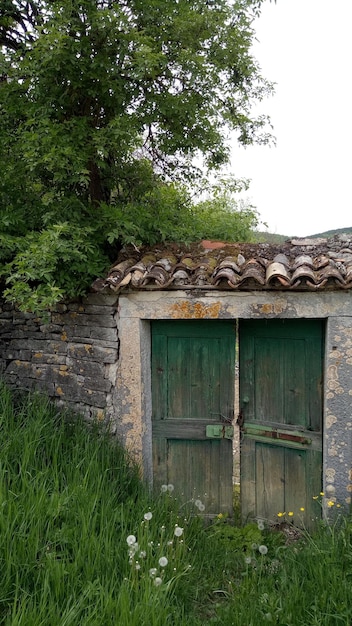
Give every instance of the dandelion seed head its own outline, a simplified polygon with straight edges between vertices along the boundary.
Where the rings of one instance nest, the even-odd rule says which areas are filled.
[[[260,531],[261,529],[261,531],[265,529],[265,524],[263,520],[259,519],[257,522],[257,526]]]
[[[136,561],[135,568],[136,570],[140,570],[141,569],[141,565],[137,562]]]
[[[168,561],[167,557],[163,556],[161,557],[160,557],[158,562],[159,562],[160,567],[166,567],[168,563]]]
[[[148,521],[152,519],[152,512],[148,511],[150,512],[145,513],[144,516],[144,520]]]
[[[248,557],[245,557],[245,563],[248,565],[250,565],[252,560],[250,556],[246,556]]]
[[[258,548],[259,553],[263,555],[266,555],[268,553],[268,549],[266,545],[260,545]]]
[[[202,512],[205,510],[205,506],[202,502],[198,507],[199,511]]]
[[[129,535],[126,540],[126,541],[129,546],[131,546],[137,543],[135,542],[137,541],[135,535]]]
[[[161,491],[162,493],[166,493],[168,490],[168,486],[166,484],[162,484],[164,485],[161,485]]]
[[[178,526],[176,526],[174,531],[174,535],[177,537],[178,537],[182,536],[183,532],[183,528],[182,528]]]
[[[170,494],[171,493],[174,491],[174,485],[170,483],[167,486],[167,490]]]
[[[147,555],[146,551],[143,550],[139,552],[139,557],[142,558],[146,558],[146,553]]]
[[[160,586],[162,583],[162,579],[160,577],[156,577],[154,580],[154,585],[156,586]]]
[[[151,577],[155,577],[157,573],[157,569],[155,568],[151,568],[149,571],[150,578]]]

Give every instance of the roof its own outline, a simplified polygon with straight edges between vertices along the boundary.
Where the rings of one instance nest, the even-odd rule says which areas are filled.
[[[278,245],[266,243],[228,243],[205,241],[193,245],[172,244],[140,248],[129,246],[121,250],[118,260],[111,268],[106,277],[97,279],[92,286],[94,292],[119,292],[123,290],[170,290],[174,289],[235,290],[329,290],[352,289],[352,239],[347,235],[338,235],[328,239],[293,239]]]

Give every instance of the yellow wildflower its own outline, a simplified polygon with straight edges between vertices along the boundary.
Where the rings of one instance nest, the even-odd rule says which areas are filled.
[[[282,517],[285,515],[285,512],[280,512],[276,515],[281,518]]]
[[[324,496],[325,494],[322,490],[320,493],[320,496]]]
[[[288,517],[289,515],[290,517],[294,515],[295,514],[291,511],[289,511],[288,513]]]
[[[306,509],[304,507],[300,507],[300,511],[304,512],[303,511]]]
[[[327,506],[331,508],[332,507],[333,507],[335,503],[333,502],[335,501],[330,500],[327,502]]]

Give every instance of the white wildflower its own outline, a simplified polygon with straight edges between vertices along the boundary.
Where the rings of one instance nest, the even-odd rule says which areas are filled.
[[[129,535],[126,540],[128,545],[131,546],[137,543],[135,542],[137,541],[135,535]]]

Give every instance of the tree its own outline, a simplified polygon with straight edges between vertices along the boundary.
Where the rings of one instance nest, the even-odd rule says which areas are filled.
[[[268,141],[266,118],[251,115],[251,105],[272,90],[249,51],[254,34],[252,22],[259,13],[261,0],[101,0],[4,0],[0,8],[0,131],[1,135],[0,164],[2,175],[0,185],[0,272],[6,282],[5,297],[33,310],[49,306],[62,297],[82,293],[96,276],[105,270],[123,243],[171,239],[180,220],[180,211],[191,220],[194,210],[184,184],[200,173],[193,167],[194,157],[201,155],[209,168],[218,168],[227,160],[226,133],[234,129],[241,144]]]

